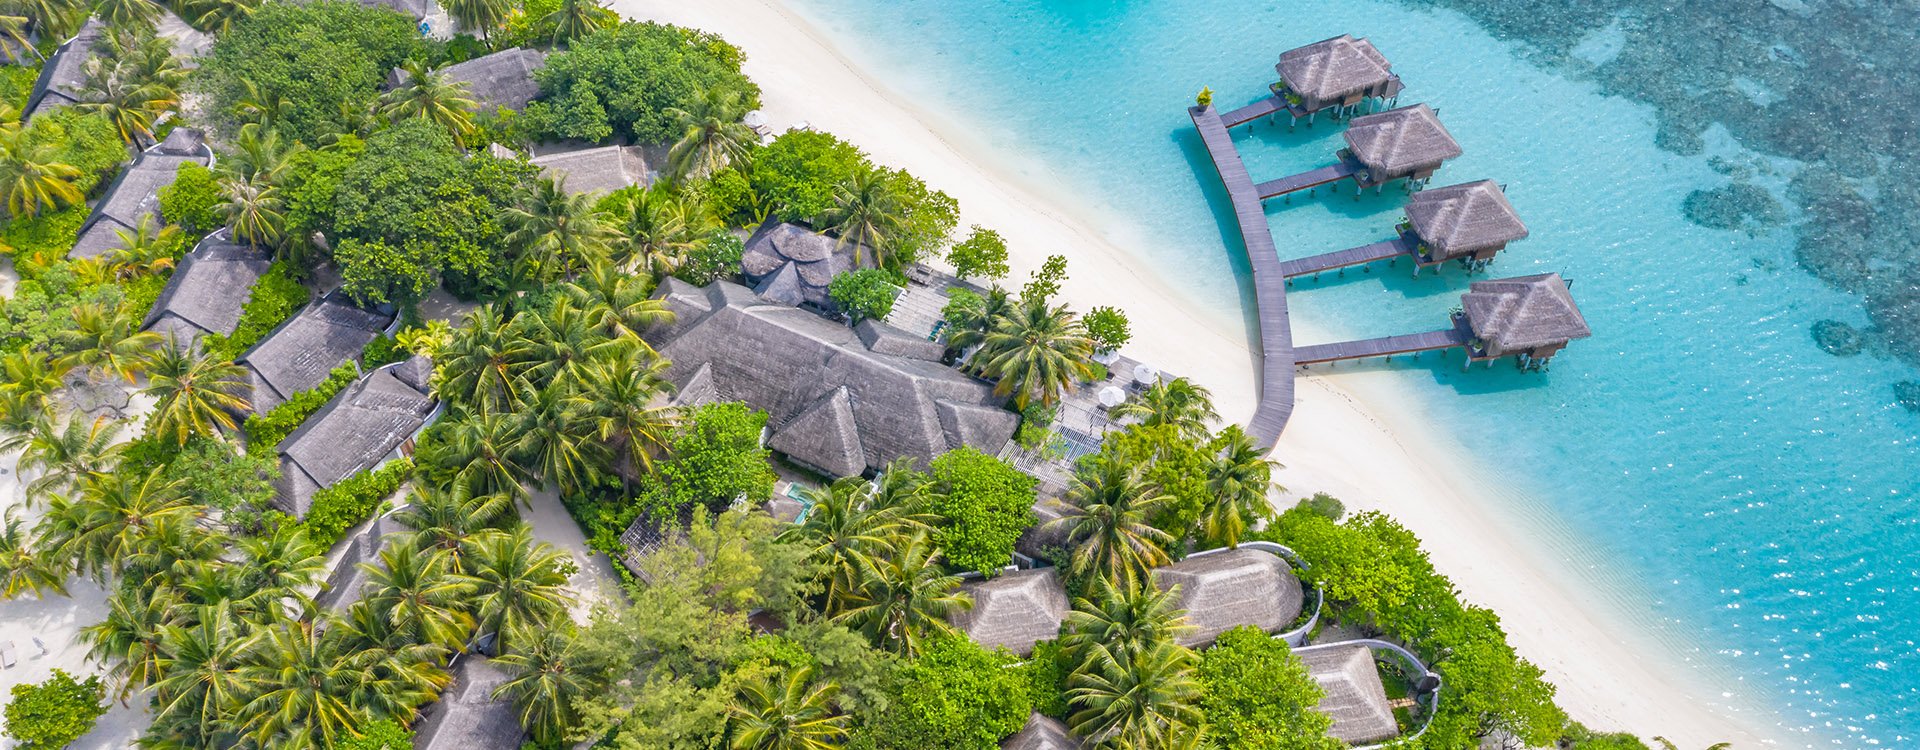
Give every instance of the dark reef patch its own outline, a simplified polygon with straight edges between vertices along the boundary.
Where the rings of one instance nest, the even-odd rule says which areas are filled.
[[[1764,189],[1747,182],[1738,182],[1710,190],[1695,190],[1685,199],[1683,208],[1689,220],[1698,225],[1710,228],[1732,230],[1755,230],[1780,225],[1786,218],[1784,208]]]
[[[1828,353],[1837,356],[1851,356],[1859,354],[1865,347],[1865,338],[1858,329],[1844,322],[1833,320],[1821,320],[1812,325],[1812,336],[1819,347]]]
[[[1920,414],[1920,382],[1914,381],[1901,381],[1893,384],[1893,390],[1897,404],[1911,412]]]

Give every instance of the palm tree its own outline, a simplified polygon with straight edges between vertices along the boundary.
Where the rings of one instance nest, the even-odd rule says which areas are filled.
[[[271,130],[294,111],[294,103],[278,90],[266,90],[258,87],[252,80],[241,78],[242,93],[234,105],[234,114],[244,123],[242,128],[252,125],[262,129]]]
[[[581,368],[578,386],[570,399],[572,412],[592,421],[597,435],[624,465],[623,478],[632,474],[652,474],[655,457],[666,453],[672,428],[679,422],[677,411],[664,403],[662,397],[670,388],[664,377],[667,361],[637,348],[630,348],[625,351],[591,360]]]
[[[904,229],[905,211],[892,189],[890,175],[883,170],[868,167],[855,172],[850,179],[834,188],[834,204],[821,216],[821,226],[838,235],[838,244],[855,243],[855,266],[861,266],[869,262],[864,256],[864,249],[872,249],[877,256],[869,261],[882,267],[889,264],[896,240]]]
[[[117,441],[122,425],[104,415],[89,422],[76,416],[67,420],[63,427],[57,427],[54,419],[43,415],[31,430],[18,462],[21,473],[37,470],[42,473],[26,485],[25,493],[29,501],[55,491],[63,491],[88,478],[100,475],[110,470],[116,463],[123,446]]]
[[[365,715],[375,706],[421,705],[431,700],[436,690],[445,684],[444,674],[428,663],[404,664],[391,652],[376,650],[354,651],[348,648],[347,632],[309,620],[299,620],[256,631],[239,678],[252,689],[232,717],[241,733],[257,745],[272,747],[329,747],[356,730]]]
[[[155,274],[171,269],[175,264],[174,253],[181,240],[181,230],[178,225],[162,224],[153,214],[141,217],[131,233],[121,229],[114,230],[121,246],[110,251],[107,257],[109,266],[117,278],[124,281]]]
[[[239,127],[232,152],[218,162],[219,171],[231,181],[277,187],[285,176],[294,156],[306,150],[304,144],[284,139],[277,127],[250,122]]]
[[[1218,419],[1208,390],[1183,377],[1156,382],[1137,398],[1114,408],[1111,413],[1115,419],[1133,419],[1146,426],[1172,425],[1183,437],[1194,440],[1203,439],[1208,433],[1210,423]]]
[[[1141,585],[1150,569],[1171,562],[1165,548],[1175,540],[1168,533],[1147,522],[1153,512],[1169,498],[1140,479],[1137,468],[1117,461],[1094,459],[1072,476],[1062,515],[1047,525],[1066,529],[1068,544],[1073,547],[1071,561],[1073,569],[1080,574],[1091,574],[1134,586]]]
[[[467,31],[478,31],[482,39],[489,39],[490,32],[504,23],[513,7],[507,0],[448,0],[443,6],[454,19]]]
[[[598,456],[607,447],[587,433],[584,422],[572,409],[564,387],[550,386],[538,392],[513,423],[519,437],[512,451],[519,461],[545,483],[550,483],[562,493],[570,493],[585,485],[594,473],[594,467],[603,465]]]
[[[107,58],[95,57],[86,64],[87,83],[75,108],[80,111],[100,115],[113,124],[122,141],[138,149],[154,139],[153,127],[160,116],[179,105],[179,93],[171,87],[158,82],[137,80],[124,74]],[[159,10],[150,0],[101,0],[103,5],[121,5]]]
[[[788,672],[783,678],[778,672],[770,671],[741,685],[734,701],[728,707],[731,736],[729,747],[735,750],[831,750],[841,747],[846,737],[846,717],[837,713],[833,704],[839,689],[832,681],[816,681],[817,668],[809,666]]]
[[[162,527],[174,523],[190,523],[198,517],[200,509],[181,494],[179,482],[162,479],[163,467],[157,467],[143,476],[130,472],[113,472],[89,476],[81,482],[77,498],[51,497],[48,512],[37,527],[45,552],[100,581],[121,570],[131,558],[148,548]]]
[[[1136,748],[1165,748],[1170,738],[1201,722],[1200,712],[1196,704],[1201,690],[1193,676],[1191,651],[1164,641],[1135,656],[1097,661],[1069,678],[1069,696],[1075,709],[1068,719],[1074,733],[1102,746]]]
[[[856,476],[837,481],[825,488],[811,487],[801,490],[801,499],[811,507],[804,521],[784,532],[785,538],[809,545],[812,559],[822,564],[826,574],[827,586],[823,594],[828,615],[838,614],[857,603],[860,572],[870,566],[868,558],[876,554],[890,553],[890,543],[906,534],[931,532],[931,516],[910,512],[908,492],[893,491],[881,496],[870,483]],[[915,476],[915,471],[895,472],[890,468],[888,478],[898,484],[897,476]]]
[[[416,642],[433,644],[456,650],[463,647],[472,631],[475,620],[465,610],[475,589],[474,581],[453,568],[448,553],[437,549],[422,549],[412,544],[389,544],[379,552],[377,563],[359,563],[360,568],[368,574],[367,599],[377,611],[385,612],[397,630],[409,634]]]
[[[266,247],[276,247],[284,240],[285,216],[277,188],[269,184],[231,180],[224,182],[223,194],[227,200],[214,208],[222,216],[234,239],[240,243]]]
[[[556,47],[569,46],[572,42],[590,35],[601,29],[617,23],[619,19],[618,14],[602,5],[596,0],[562,0],[561,7],[543,18],[543,23],[549,24],[555,29],[549,43]]]
[[[957,315],[949,320],[952,324],[948,334],[948,348],[962,351],[984,343],[988,334],[998,326],[1000,321],[1013,315],[1017,309],[1014,300],[1007,291],[995,285],[983,296],[961,297],[958,301],[962,304],[951,307]],[[978,371],[985,365],[988,357],[974,356],[968,363],[967,368]]]
[[[440,353],[438,372],[444,380],[438,389],[441,396],[478,414],[497,414],[516,410],[524,398],[521,376],[533,359],[534,344],[511,319],[503,319],[493,306],[488,305],[471,312]]]
[[[450,133],[461,148],[467,147],[466,137],[474,131],[472,112],[479,105],[469,94],[467,84],[453,80],[443,73],[433,71],[423,59],[414,58],[401,65],[406,77],[402,83],[381,96],[381,114],[392,122],[418,118],[440,125]]]
[[[909,657],[917,654],[924,639],[931,636],[949,635],[954,632],[946,617],[955,610],[972,607],[971,597],[959,590],[960,579],[943,571],[940,565],[941,552],[933,546],[926,532],[916,532],[896,542],[891,548],[857,558],[857,587],[849,603],[833,619],[863,632],[876,645]]]
[[[180,446],[193,436],[211,437],[236,428],[234,414],[251,408],[247,397],[248,389],[243,366],[197,355],[170,342],[150,352],[148,365],[149,385],[142,392],[156,398],[149,424],[150,434],[171,435]]]
[[[393,515],[395,520],[416,532],[414,541],[423,546],[431,546],[457,556],[465,550],[469,544],[490,533],[498,533],[489,527],[504,515],[512,502],[511,496],[504,493],[478,494],[465,482],[455,482],[447,488],[417,484],[405,507]]]
[[[706,178],[731,163],[746,160],[756,137],[752,129],[741,121],[748,109],[745,98],[739,90],[729,87],[714,87],[703,90],[690,109],[668,108],[665,113],[674,119],[682,135],[669,150],[669,162],[672,173],[677,179]]]
[[[1065,631],[1059,642],[1083,665],[1095,659],[1125,659],[1140,655],[1159,643],[1170,642],[1191,628],[1184,622],[1184,612],[1177,607],[1176,593],[1150,584],[1135,585],[1096,577],[1093,581],[1093,595],[1089,598],[1077,598],[1067,616]]]
[[[554,179],[542,178],[523,194],[518,204],[507,211],[508,222],[516,228],[504,239],[518,249],[524,269],[522,276],[536,285],[567,274],[577,268],[608,256],[618,234],[604,223],[594,208],[594,198],[589,194],[569,194]]]
[[[1026,300],[1011,314],[1003,318],[984,338],[981,351],[975,354],[976,359],[984,358],[981,368],[988,376],[1000,379],[994,391],[1001,395],[1013,394],[1016,405],[1022,408],[1035,399],[1046,405],[1054,404],[1064,393],[1072,390],[1077,382],[1091,378],[1092,372],[1088,363],[1093,352],[1093,344],[1078,317],[1064,306],[1048,307],[1043,300]]]
[[[510,533],[486,535],[470,542],[465,566],[467,573],[476,583],[469,599],[477,624],[477,634],[496,636],[495,651],[511,651],[521,644],[512,640],[564,616],[572,597],[566,592],[567,578],[561,567],[570,558],[550,545],[534,540],[529,527],[523,524],[515,527]]]
[[[19,516],[20,506],[7,508],[0,529],[0,600],[12,599],[24,593],[31,593],[37,598],[43,598],[47,592],[66,595],[64,572],[32,549],[23,519]]]
[[[575,303],[573,298],[562,296],[539,309],[516,316],[514,323],[518,335],[525,337],[531,345],[526,354],[530,362],[520,375],[530,384],[549,386],[573,383],[586,363],[597,358],[614,355],[638,347],[636,339],[610,339],[602,334],[599,327],[604,318]]]
[[[52,410],[51,396],[63,386],[63,378],[68,369],[46,356],[28,349],[21,349],[0,356],[0,397],[12,400],[37,413],[45,413]]]
[[[597,320],[597,326],[607,338],[627,337],[645,344],[639,337],[639,331],[650,326],[672,322],[675,316],[664,301],[650,298],[651,284],[646,280],[623,272],[612,262],[597,261],[588,265],[580,277],[569,282],[562,288],[581,309]]]
[[[155,25],[160,13],[160,7],[149,0],[93,0],[93,14],[112,27],[128,27],[137,26],[150,29]]]
[[[626,238],[619,248],[618,259],[622,267],[640,266],[659,276],[674,273],[685,261],[687,253],[710,231],[719,225],[709,210],[691,197],[675,193],[669,186],[658,185],[638,191],[615,212],[616,229]]]
[[[531,734],[535,742],[545,746],[558,745],[568,728],[578,725],[576,698],[593,693],[595,686],[584,669],[584,656],[577,647],[567,620],[561,620],[558,627],[547,627],[534,632],[515,633],[510,639],[520,647],[492,659],[493,663],[506,671],[510,679],[495,689],[492,697],[508,699],[515,705],[521,725]]]
[[[165,588],[119,586],[107,599],[108,611],[103,621],[81,628],[77,638],[88,645],[90,660],[108,665],[108,680],[117,686],[116,695],[124,706],[130,693],[141,690],[164,675],[165,631],[174,603]]]
[[[87,16],[90,4],[81,0],[19,0],[17,7],[19,14],[27,18],[32,27],[39,30],[43,37],[64,39],[73,36]]]
[[[223,36],[238,22],[252,15],[260,6],[263,0],[188,0],[192,12],[188,14],[194,19],[194,26],[216,36]]]
[[[72,308],[74,328],[60,332],[59,339],[73,351],[55,360],[60,369],[84,368],[119,377],[131,385],[148,362],[147,352],[163,341],[157,332],[140,330],[141,320],[132,310],[123,305],[109,309],[102,303],[87,303]]]
[[[24,129],[0,130],[0,190],[4,190],[6,210],[13,217],[35,217],[44,209],[75,205],[85,197],[74,182],[82,176],[80,169],[57,161],[60,152],[56,144],[34,141]]]
[[[237,545],[246,563],[238,567],[240,588],[253,600],[251,609],[269,612],[278,602],[290,598],[301,604],[308,600],[303,591],[327,574],[327,547],[309,537],[299,524],[279,524],[269,533],[242,537]]]
[[[518,421],[513,415],[480,409],[465,413],[447,422],[440,439],[422,445],[423,457],[428,463],[453,469],[459,481],[457,487],[475,497],[526,498],[525,484],[533,477],[512,457],[517,437],[514,424]]]
[[[254,643],[233,616],[230,605],[223,603],[201,607],[193,625],[163,625],[159,679],[154,684],[156,695],[154,723],[168,727],[174,734],[187,734],[195,740],[195,746],[214,747],[218,736],[226,732],[227,721],[251,687],[243,676],[247,655]]]
[[[1234,547],[1253,523],[1272,515],[1272,508],[1267,499],[1272,482],[1271,473],[1278,463],[1265,459],[1265,455],[1237,425],[1228,425],[1213,442],[1214,454],[1207,468],[1208,500],[1202,511],[1202,523],[1205,536],[1211,541]]]

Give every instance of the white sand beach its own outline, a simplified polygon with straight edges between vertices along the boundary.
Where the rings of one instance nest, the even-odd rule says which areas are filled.
[[[1579,544],[1525,498],[1487,496],[1481,485],[1464,481],[1472,469],[1432,429],[1401,416],[1387,379],[1345,370],[1335,379],[1302,378],[1293,419],[1274,456],[1288,467],[1277,477],[1296,497],[1326,490],[1353,509],[1385,509],[1422,536],[1440,569],[1454,579],[1469,600],[1498,611],[1522,654],[1544,668],[1574,718],[1597,728],[1666,736],[1685,748],[1732,740],[1743,748],[1781,742],[1751,710],[1732,705],[1705,670],[1686,665],[1677,645],[1630,633],[1637,626],[1632,583],[1608,580],[1606,566],[1578,557]],[[775,0],[615,0],[613,7],[627,16],[675,23],[720,33],[747,53],[746,72],[763,87],[763,109],[776,129],[800,122],[848,139],[888,166],[903,167],[960,201],[963,225],[978,223],[1002,231],[1013,251],[1014,277],[1023,277],[1051,252],[1068,256],[1070,274],[1062,294],[1080,310],[1096,304],[1120,305],[1130,313],[1136,331],[1128,355],[1194,378],[1213,391],[1223,416],[1242,420],[1254,410],[1255,366],[1241,322],[1205,314],[1051,196],[1060,193],[1005,174],[954,125],[911,105],[854,65],[817,30]],[[1328,340],[1302,330],[1301,340]]]

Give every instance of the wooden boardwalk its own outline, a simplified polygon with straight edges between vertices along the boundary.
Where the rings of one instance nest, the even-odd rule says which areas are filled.
[[[1392,258],[1404,255],[1411,255],[1417,246],[1417,241],[1406,234],[1395,239],[1323,254],[1287,261],[1281,264],[1283,276],[1290,278]]]
[[[1260,199],[1266,199],[1335,182],[1351,177],[1362,168],[1358,163],[1344,158],[1340,163],[1261,183],[1254,187]]]
[[[1472,339],[1472,333],[1461,320],[1453,329],[1300,347],[1294,351],[1296,364],[1306,365],[1345,360],[1419,352],[1467,346]]]
[[[1224,128],[1230,129],[1264,116],[1284,111],[1292,115],[1304,116],[1304,112],[1297,113],[1292,112],[1293,108],[1277,95],[1273,95],[1254,103],[1228,112],[1219,116]]]
[[[1286,294],[1285,278],[1261,199],[1220,115],[1211,107],[1191,107],[1188,111],[1227,191],[1253,272],[1262,355],[1261,362],[1260,401],[1248,426],[1248,434],[1263,451],[1272,450],[1290,417],[1294,404],[1294,354]]]

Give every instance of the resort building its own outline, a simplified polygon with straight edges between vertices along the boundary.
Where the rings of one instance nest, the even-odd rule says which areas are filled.
[[[1305,601],[1303,586],[1286,561],[1273,553],[1244,546],[1237,549],[1221,549],[1198,553],[1178,562],[1154,570],[1154,579],[1160,590],[1176,589],[1176,605],[1185,611],[1189,629],[1177,639],[1182,645],[1197,649],[1211,644],[1221,633],[1238,626],[1252,625],[1272,634],[1285,629],[1302,613]]]
[[[1392,739],[1401,733],[1388,699],[1372,650],[1362,643],[1346,642],[1298,649],[1295,653],[1303,662],[1311,676],[1325,693],[1315,710],[1334,719],[1328,735],[1352,745],[1360,746]]]
[[[385,8],[401,14],[417,22],[420,26],[419,30],[424,35],[439,39],[451,39],[455,32],[455,25],[450,16],[435,0],[358,0],[360,5],[370,8]]]
[[[314,388],[324,382],[335,367],[359,355],[366,345],[397,323],[392,313],[368,310],[356,305],[344,292],[336,291],[308,305],[237,359],[236,363],[246,368],[251,388],[250,399],[254,412],[263,414],[297,393]]]
[[[1032,714],[1024,727],[1018,732],[1004,739],[1000,744],[1001,750],[1079,750],[1082,746],[1078,739],[1071,735],[1067,727],[1060,721],[1036,712]]]
[[[992,578],[968,580],[960,587],[973,601],[973,607],[953,613],[949,618],[954,627],[987,649],[999,647],[1022,656],[1030,655],[1036,642],[1056,639],[1070,604],[1056,568],[1047,567],[1001,573]]]
[[[1461,300],[1464,316],[1474,336],[1473,359],[1487,360],[1510,356],[1519,357],[1523,367],[1546,361],[1571,341],[1591,337],[1591,331],[1571,296],[1567,283],[1556,272],[1497,280],[1474,282]]]
[[[145,150],[113,182],[82,225],[76,242],[69,255],[74,258],[98,257],[122,246],[120,232],[132,234],[142,219],[151,217],[156,228],[159,224],[159,191],[175,181],[180,166],[189,162],[205,166],[212,163],[213,154],[200,131],[177,126],[159,143]]]
[[[305,516],[316,493],[344,479],[411,452],[413,439],[437,414],[438,403],[429,390],[433,367],[425,357],[417,356],[382,367],[344,388],[277,446],[281,476],[276,483],[276,505],[299,518]]]
[[[853,329],[799,309],[771,303],[744,287],[724,280],[700,288],[669,277],[656,294],[676,316],[674,322],[656,325],[643,335],[671,364],[664,375],[678,390],[677,404],[696,404],[711,401],[741,401],[770,414],[767,445],[797,463],[831,477],[857,476],[904,457],[923,465],[938,455],[966,445],[994,455],[1011,437],[1019,420],[987,386],[938,362],[940,346],[870,320]]]
[[[63,43],[45,63],[31,91],[21,119],[23,123],[40,112],[80,103],[86,86],[85,64],[95,53],[95,45],[105,36],[106,26],[99,18],[89,18],[74,37]]]
[[[441,694],[439,700],[424,710],[422,719],[415,728],[414,750],[518,750],[526,737],[512,702],[492,695],[511,678],[485,657],[474,654],[456,655],[452,668],[453,681]]]
[[[640,147],[611,145],[559,151],[531,156],[528,162],[542,169],[543,176],[556,181],[568,192],[604,194],[628,187],[650,185],[658,176],[649,166]]]
[[[1297,111],[1312,114],[1329,108],[1350,109],[1370,99],[1388,99],[1397,96],[1403,87],[1398,76],[1392,73],[1390,64],[1371,42],[1344,34],[1339,36],[1294,49],[1281,54],[1276,69],[1282,81],[1277,91]]]
[[[855,258],[872,259],[874,254],[852,243],[845,243],[801,225],[770,220],[754,231],[745,244],[742,257],[743,276],[756,293],[768,300],[795,307],[806,306],[829,313],[838,313],[839,306],[829,296],[828,289],[832,279],[838,275],[858,268]]]
[[[1363,187],[1375,187],[1392,180],[1404,178],[1419,184],[1429,179],[1444,162],[1459,156],[1462,150],[1431,108],[1423,103],[1353,118],[1344,134],[1350,155],[1363,166],[1365,170],[1354,174],[1355,182]]]
[[[1480,266],[1490,261],[1510,243],[1528,237],[1529,230],[1499,186],[1489,179],[1425,190],[1411,196],[1405,208],[1408,228],[1416,242],[1416,258],[1422,265],[1460,259]]]
[[[360,567],[359,563],[376,564],[380,550],[397,535],[412,531],[388,514],[377,519],[365,530],[347,540],[342,556],[331,571],[322,590],[313,600],[319,608],[338,614],[343,613],[360,599],[369,576],[368,572]]]
[[[533,74],[545,65],[546,53],[538,50],[516,47],[485,55],[438,69],[450,82],[465,85],[479,112],[490,113],[502,108],[515,111],[521,111],[540,94],[540,86]],[[394,68],[388,76],[389,89],[406,83],[410,77],[404,69]]]
[[[191,251],[182,257],[142,324],[142,330],[153,331],[182,347],[189,347],[205,334],[229,335],[236,329],[253,286],[271,267],[270,255],[262,249],[231,243],[224,229],[207,236]]]

